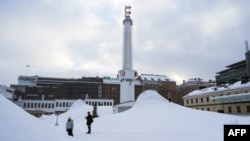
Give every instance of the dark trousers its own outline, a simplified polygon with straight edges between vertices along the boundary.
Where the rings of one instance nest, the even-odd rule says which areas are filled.
[[[67,130],[69,136],[73,136],[73,129],[67,129]]]
[[[88,130],[87,134],[88,133],[91,133],[91,124],[87,124]]]

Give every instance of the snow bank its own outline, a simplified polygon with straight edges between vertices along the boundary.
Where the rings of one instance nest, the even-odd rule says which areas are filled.
[[[53,126],[50,126],[42,123],[40,120],[33,116],[29,114],[19,107],[1,95],[0,96],[0,113],[1,111],[0,118],[0,123],[2,130],[1,128],[0,139],[2,141],[41,141],[48,140],[46,141],[53,140],[65,140],[65,138],[69,138],[69,137],[58,132],[56,130]]]
[[[167,140],[174,141],[211,141],[223,141],[223,128],[224,124],[250,124],[250,118],[205,111],[195,110],[178,105],[167,100],[154,91],[149,90],[144,92],[140,95],[132,108],[124,112],[115,114],[110,113],[94,119],[94,122],[92,126],[92,134],[90,135],[86,134],[87,129],[85,116],[86,116],[87,111],[92,111],[93,107],[85,104],[84,101],[77,100],[68,111],[58,116],[58,121],[59,125],[55,126],[57,115],[44,116],[40,118],[37,118],[27,113],[10,101],[0,95],[0,124],[2,128],[0,135],[0,141],[52,141],[58,140],[63,141],[91,140],[96,141],[102,140],[117,141],[131,141],[135,140],[152,141],[152,140],[157,141]],[[74,137],[69,137],[65,130],[65,126],[68,116],[72,117],[75,124],[74,133]],[[103,109],[98,109],[101,114]]]

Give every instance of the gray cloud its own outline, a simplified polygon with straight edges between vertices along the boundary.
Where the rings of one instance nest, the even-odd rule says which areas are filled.
[[[213,79],[217,72],[225,68],[225,66],[243,60],[245,51],[244,41],[250,39],[249,26],[250,14],[248,6],[250,2],[247,0],[236,1],[232,0],[214,1],[216,0],[195,2],[191,0],[186,1],[178,0],[157,0],[153,2],[148,0],[132,1],[128,2],[124,0],[86,1],[77,0],[73,1],[60,1],[52,0],[30,1],[28,0],[20,2],[16,1],[1,1],[0,4],[0,47],[0,84],[8,84],[17,83],[17,78],[19,74],[61,77],[68,77],[95,76],[95,75],[116,77],[117,70],[121,69],[122,65],[122,43],[123,27],[122,23],[124,11],[124,6],[128,3],[132,5],[133,33],[133,53],[134,67],[139,73],[165,74],[179,83],[184,79],[188,79],[194,77],[200,77],[206,80]],[[27,63],[32,67],[26,68]]]

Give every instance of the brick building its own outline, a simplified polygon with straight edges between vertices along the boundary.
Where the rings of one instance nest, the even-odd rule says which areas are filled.
[[[184,104],[182,97],[195,90],[197,90],[209,87],[216,85],[215,81],[210,80],[208,81],[204,81],[203,79],[199,78],[192,78],[190,79],[186,80],[188,81],[183,80],[183,83],[181,85],[177,86],[176,91],[177,91],[175,97],[176,102],[175,100],[175,102],[181,105],[185,105]]]
[[[11,85],[11,87],[15,89],[14,96],[14,100],[18,100],[18,98],[29,100],[43,100],[66,99],[90,99],[88,98],[95,99],[113,99],[115,104],[120,104],[120,81],[116,78],[105,77],[101,78],[97,77],[83,77],[79,79],[75,79],[43,77],[37,76],[19,76],[17,85]],[[176,82],[170,79],[167,76],[163,75],[141,74],[143,75],[138,76],[135,85],[135,100],[139,95],[139,94],[146,90],[150,89],[155,90],[164,97],[166,97],[167,93],[171,93],[174,96],[176,92]]]

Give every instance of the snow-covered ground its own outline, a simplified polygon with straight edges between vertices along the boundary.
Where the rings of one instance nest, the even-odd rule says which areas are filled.
[[[1,128],[0,137],[0,141],[77,141],[81,140],[90,141],[100,141],[104,140],[109,141],[161,141],[165,140],[172,141],[223,141],[223,124],[250,124],[250,117],[248,116],[243,117],[191,109],[169,102],[158,94],[157,92],[149,90],[141,94],[138,98],[133,108],[121,113],[113,114],[112,108],[98,108],[97,111],[100,117],[99,118],[95,118],[92,127],[92,134],[86,134],[87,128],[85,118],[87,111],[92,111],[93,107],[86,105],[82,100],[77,100],[67,112],[58,116],[58,126],[55,126],[57,117],[54,115],[44,116],[37,118],[27,113],[0,94],[0,124]],[[68,115],[72,117],[75,124],[74,132],[74,137],[68,136],[65,129],[65,125]]]

